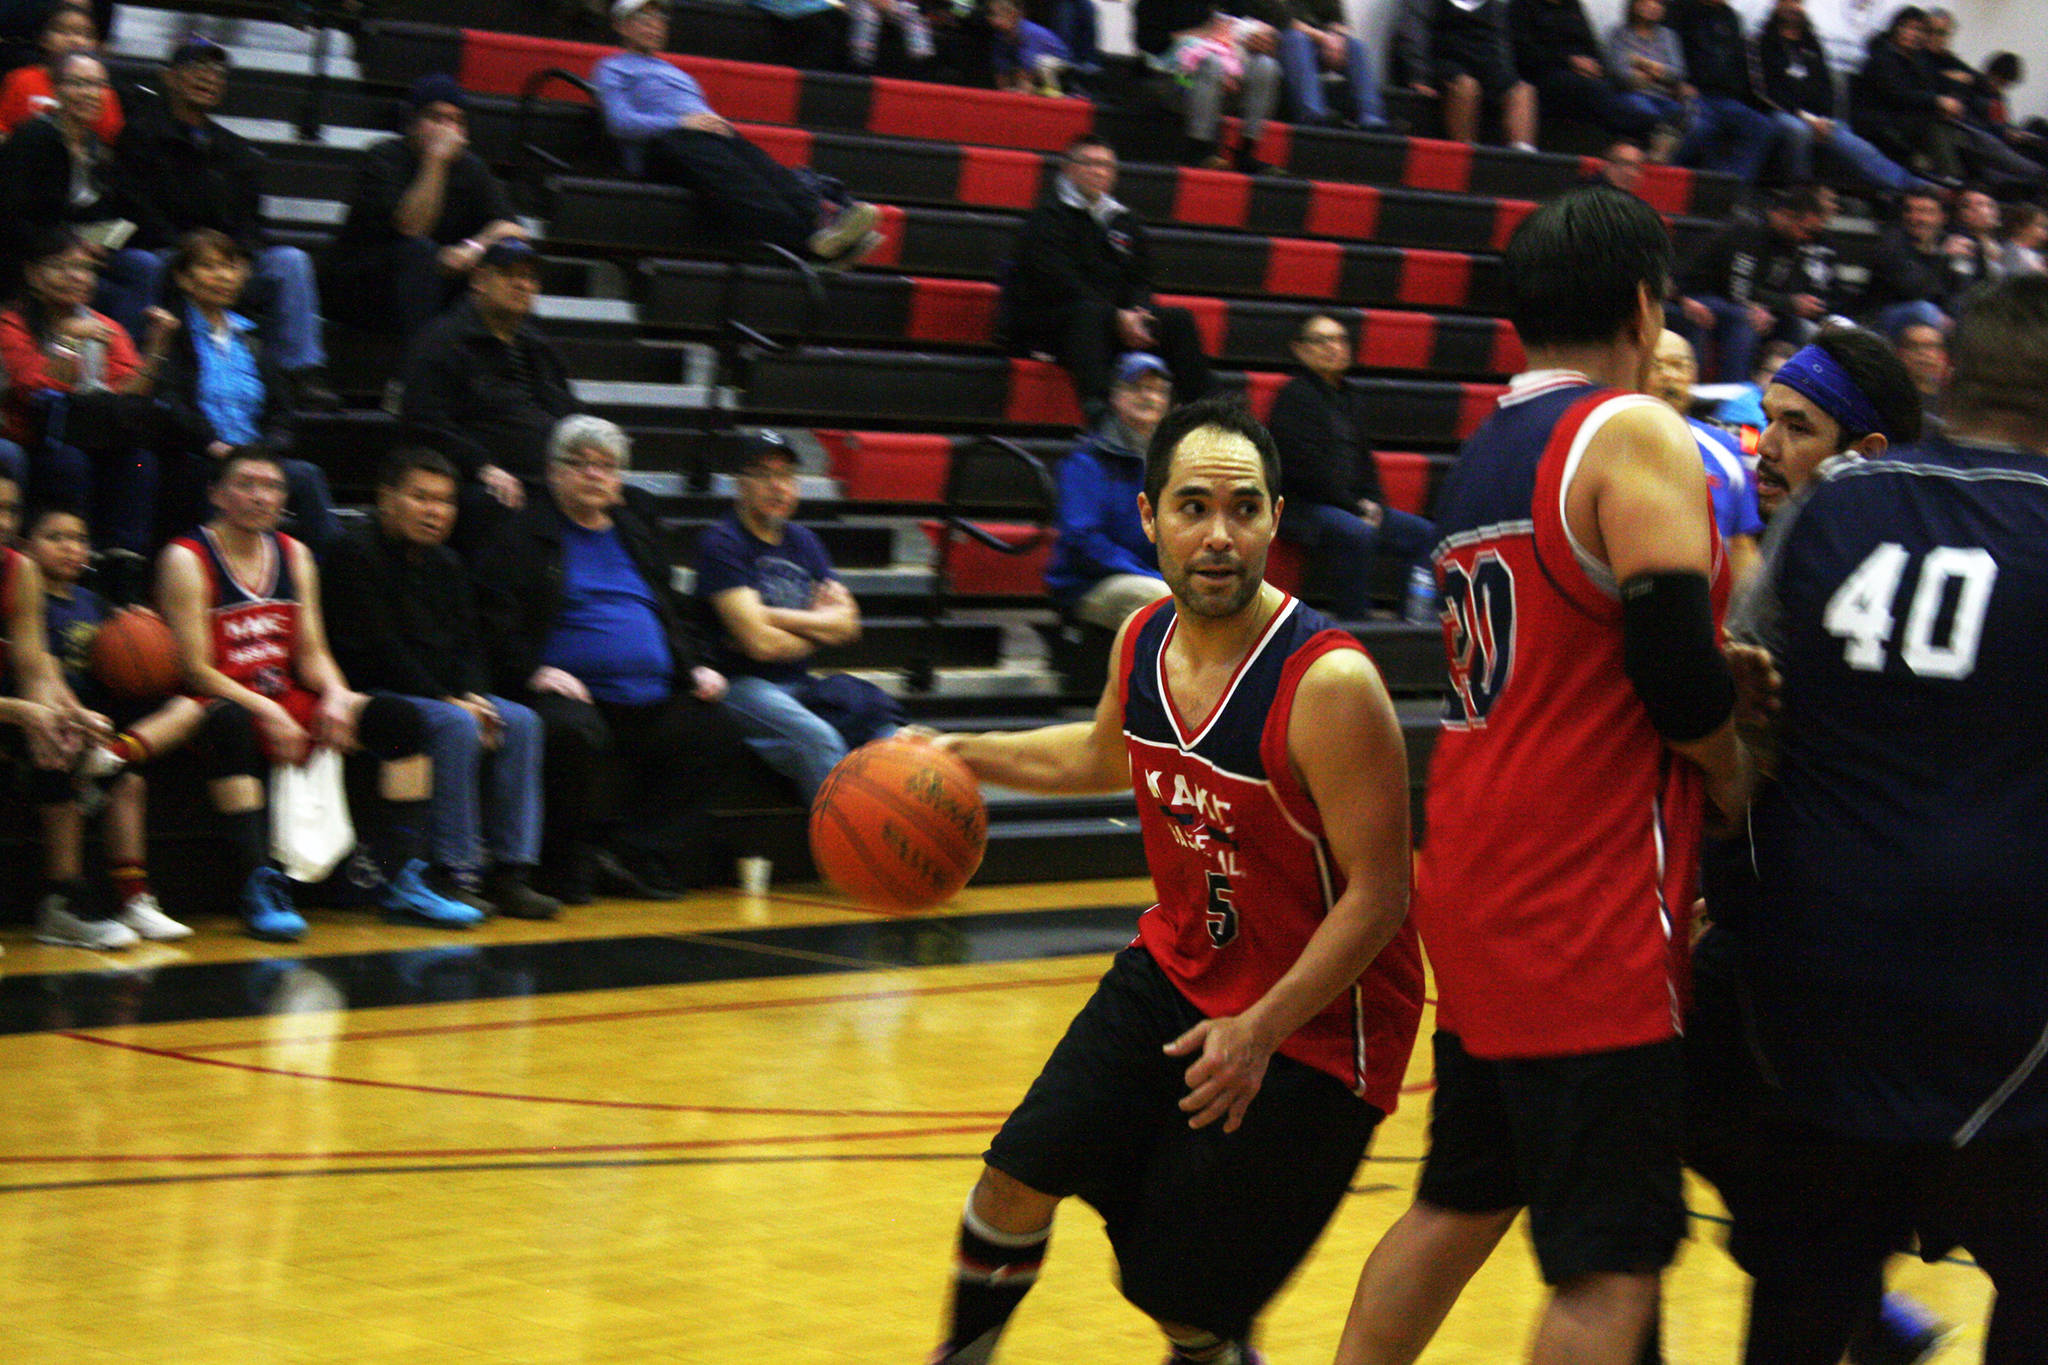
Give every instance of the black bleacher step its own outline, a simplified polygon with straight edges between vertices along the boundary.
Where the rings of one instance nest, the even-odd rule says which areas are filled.
[[[863,620],[861,638],[854,643],[821,651],[817,658],[819,666],[834,669],[894,669],[926,664],[936,667],[992,667],[1000,661],[1004,628],[995,623],[949,620],[934,623],[923,618],[870,616]]]
[[[972,884],[991,885],[1141,876],[1147,873],[1141,833],[1134,816],[1124,821],[1104,817],[1012,824],[991,824],[986,852]]]
[[[1400,621],[1376,621],[1351,624],[1351,633],[1360,640],[1378,668],[1390,692],[1397,697],[1440,697],[1446,688],[1443,634],[1438,625],[1415,625]]]

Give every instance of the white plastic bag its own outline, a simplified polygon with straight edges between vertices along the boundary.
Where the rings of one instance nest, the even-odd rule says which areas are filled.
[[[344,786],[342,757],[335,751],[324,747],[315,749],[302,765],[274,764],[269,792],[272,854],[287,876],[297,882],[307,884],[323,881],[356,844]]]

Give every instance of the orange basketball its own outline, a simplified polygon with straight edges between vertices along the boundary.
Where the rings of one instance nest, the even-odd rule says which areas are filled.
[[[981,863],[987,839],[987,810],[974,775],[959,759],[928,744],[884,739],[853,751],[830,772],[812,806],[809,831],[814,862],[833,883],[862,903],[880,908],[906,910],[927,908],[958,893]]]
[[[168,626],[155,613],[138,609],[118,611],[99,628],[90,650],[91,673],[112,691],[127,698],[146,699],[166,696],[178,687],[184,675],[176,642]]]

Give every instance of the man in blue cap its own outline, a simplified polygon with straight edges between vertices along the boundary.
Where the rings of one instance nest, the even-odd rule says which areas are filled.
[[[1062,461],[1058,471],[1059,533],[1046,574],[1048,588],[1061,610],[1078,619],[1114,632],[1133,611],[1167,594],[1153,544],[1144,531],[1138,509],[1150,439],[1172,404],[1171,373],[1162,358],[1147,352],[1128,352],[1119,360],[1109,395],[1107,415]]]

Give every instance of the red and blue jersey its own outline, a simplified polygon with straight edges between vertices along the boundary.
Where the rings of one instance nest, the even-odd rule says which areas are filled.
[[[311,714],[311,694],[300,685],[294,670],[304,608],[292,567],[293,539],[277,533],[263,535],[264,562],[255,577],[246,581],[235,574],[211,529],[203,526],[196,534],[173,542],[197,556],[207,579],[213,667],[233,681],[261,695],[285,704],[297,719]]]
[[[1148,861],[1159,900],[1140,920],[1138,940],[1187,999],[1210,1018],[1237,1014],[1252,1006],[1288,971],[1345,888],[1317,811],[1288,758],[1288,732],[1296,689],[1309,666],[1330,652],[1361,647],[1325,618],[1286,597],[1208,716],[1189,718],[1174,704],[1163,661],[1178,624],[1170,599],[1142,610],[1127,631],[1121,669],[1124,731]],[[1333,1075],[1384,1113],[1394,1111],[1420,1017],[1424,982],[1415,930],[1405,923],[1358,981],[1280,1045],[1279,1052]]]
[[[1620,600],[1610,570],[1574,540],[1564,515],[1565,497],[1590,439],[1612,415],[1653,398],[1593,386],[1582,376],[1551,370],[1518,377],[1497,413],[1468,440],[1440,501],[1436,554],[1452,695],[1432,760],[1414,914],[1435,971],[1441,1022],[1473,1055],[1489,1059],[1571,1055],[1645,1044],[1675,1036],[1687,987],[1688,928],[1705,803],[1702,773],[1665,746],[1624,671]],[[1717,625],[1727,597],[1727,569],[1717,550],[1712,579]]]

